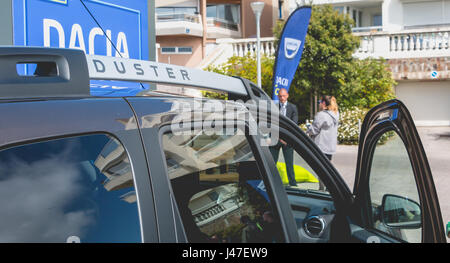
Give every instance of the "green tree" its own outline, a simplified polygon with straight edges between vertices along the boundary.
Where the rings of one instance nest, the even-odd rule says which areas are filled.
[[[227,62],[219,66],[215,66],[209,65],[205,70],[231,76],[239,76],[247,79],[257,84],[257,67],[256,56],[248,54],[244,57],[234,56],[229,58]],[[261,85],[266,92],[270,87],[271,90],[273,72],[274,58],[265,56],[261,56]]]
[[[368,109],[373,107],[384,101],[395,98],[393,87],[397,84],[393,78],[389,66],[384,59],[373,59],[369,58],[364,60],[356,60],[352,63],[350,73],[346,81],[342,82],[337,94],[336,97],[341,107],[348,108],[355,106]]]

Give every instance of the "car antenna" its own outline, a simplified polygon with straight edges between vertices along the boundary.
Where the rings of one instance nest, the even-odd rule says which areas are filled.
[[[105,31],[98,21],[91,12],[88,8],[83,1],[84,0],[80,0],[81,4],[83,5],[85,9],[97,25],[102,31],[103,33],[111,44],[114,49],[115,49],[116,53],[118,53],[119,54],[121,58],[123,58],[122,54],[117,48],[113,42],[106,33]],[[145,89],[145,88],[141,82],[140,84],[143,89]]]

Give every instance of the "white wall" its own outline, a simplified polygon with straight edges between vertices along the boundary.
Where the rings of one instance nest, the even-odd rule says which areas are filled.
[[[364,8],[364,6],[373,6],[374,3],[382,3],[383,26],[385,31],[399,31],[404,29],[404,26],[416,26],[442,24],[450,24],[450,0],[386,0],[382,1],[376,0],[368,0],[364,1],[360,0],[314,0],[313,4],[320,4],[349,5],[363,11],[363,17],[362,26],[368,26],[372,24],[372,15],[376,13],[376,9],[368,8]],[[295,0],[290,0],[291,2],[295,2]]]
[[[405,103],[411,113],[414,120],[418,126],[450,126],[450,81],[434,81],[432,82],[401,82],[396,86],[395,91],[398,99]]]
[[[407,26],[426,25],[430,25],[450,23],[450,0],[436,0],[438,1],[415,2],[404,2],[404,25]]]
[[[446,23],[450,23],[450,0],[448,0],[444,2],[444,9],[443,7],[444,13],[444,21],[445,19]]]
[[[398,31],[403,29],[403,5],[401,1],[399,0],[385,0],[383,3],[382,7],[383,23],[383,29],[386,31]]]

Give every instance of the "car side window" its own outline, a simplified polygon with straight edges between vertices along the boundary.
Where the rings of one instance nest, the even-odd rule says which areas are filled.
[[[323,193],[329,194],[320,180],[319,176],[317,174],[310,166],[302,156],[302,154],[295,150],[291,145],[281,138],[279,142],[273,146],[269,147],[270,151],[275,162],[283,184],[287,187],[293,187],[305,190],[310,190],[319,191]],[[295,179],[296,186],[292,186]]]
[[[4,149],[0,151],[0,209],[2,213],[2,219],[0,223],[0,242],[141,242],[141,235],[137,201],[132,170],[127,153],[119,141],[107,134],[96,134],[37,142]]]
[[[407,242],[421,242],[422,231],[421,224],[420,200],[412,167],[407,151],[401,139],[396,132],[386,143],[383,139],[379,139],[374,152],[371,167],[369,181],[369,189],[372,208],[372,227]]]
[[[235,243],[274,242],[284,242],[280,221],[273,209],[269,194],[246,136],[236,128],[231,134],[226,129],[228,135],[208,135],[203,132],[191,135],[176,135],[172,133],[165,133],[162,138],[163,146],[168,168],[168,174],[187,237],[189,242],[214,242],[218,243],[231,242]]]

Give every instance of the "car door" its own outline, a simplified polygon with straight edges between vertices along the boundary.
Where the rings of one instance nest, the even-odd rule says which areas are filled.
[[[286,158],[283,151],[279,150],[277,162],[272,164],[278,169],[272,173],[274,178],[279,177],[285,186],[285,191],[288,196],[290,206],[297,226],[300,243],[350,242],[350,230],[346,219],[351,213],[351,206],[353,199],[351,191],[339,173],[312,140],[300,129],[298,125],[284,116],[280,116],[278,125],[274,124],[279,131],[279,139],[287,143],[293,151],[292,163],[294,167],[294,173],[297,185],[296,187],[289,187],[287,180],[287,165]],[[269,148],[275,160],[273,145],[267,148]]]
[[[0,118],[0,186],[2,223],[0,233],[0,242],[108,242],[158,242],[156,218],[148,170],[142,143],[134,114],[128,103],[122,98],[86,98],[82,99],[35,99],[0,102],[0,111],[4,113]]]
[[[443,223],[438,200],[429,164],[419,136],[410,114],[404,104],[398,100],[391,100],[376,106],[367,113],[361,129],[354,190],[355,201],[351,226],[353,241],[370,242],[446,242]]]

